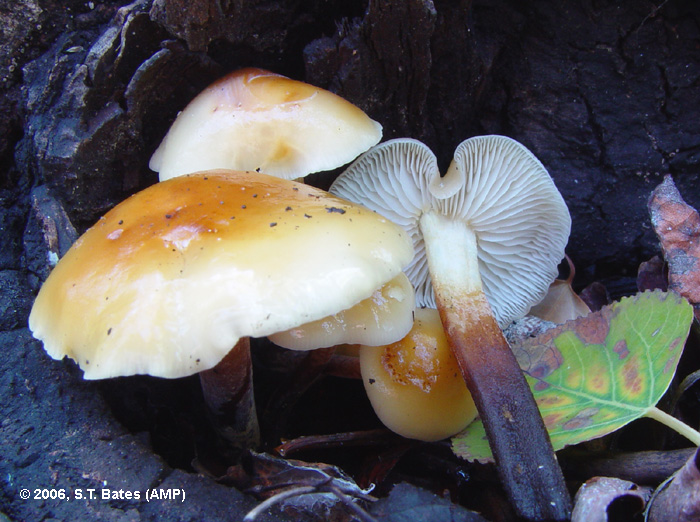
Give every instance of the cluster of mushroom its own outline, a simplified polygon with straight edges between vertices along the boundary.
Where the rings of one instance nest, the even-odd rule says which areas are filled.
[[[462,364],[473,376],[465,375],[468,383],[484,372],[479,394],[490,385],[503,398],[504,380],[493,379],[496,366],[504,358],[511,358],[510,350],[502,340],[501,329],[522,316],[545,296],[558,271],[570,230],[570,219],[567,207],[544,167],[523,145],[504,136],[482,136],[466,140],[459,145],[446,175],[440,176],[434,154],[423,143],[410,139],[389,140],[365,153],[337,178],[330,188],[331,192],[372,209],[401,225],[412,238],[415,256],[405,270],[416,290],[417,307],[439,308],[452,343],[463,342],[453,338],[463,335],[467,345],[454,353],[459,357],[470,357],[464,350],[473,351],[475,346],[498,344],[502,349],[500,355],[483,355],[481,360],[472,358]],[[474,328],[488,329],[476,334]]]
[[[449,344],[485,427],[502,482],[521,516],[540,519],[565,519],[570,509],[570,499],[535,400],[501,329],[526,314],[530,307],[542,299],[557,274],[572,225],[568,209],[544,166],[520,143],[502,136],[480,136],[461,142],[444,178],[440,176],[435,156],[424,144],[412,139],[389,140],[365,152],[331,185],[330,192],[363,205],[401,225],[412,238],[415,256],[405,271],[416,288],[418,305],[437,308]],[[362,357],[364,373],[367,365],[365,385],[378,413],[395,423],[395,407],[386,408],[379,405],[380,398],[402,405],[394,389],[376,383],[377,357]],[[401,430],[412,430],[411,415],[420,425],[423,415],[410,407]],[[385,355],[382,364],[391,371],[396,359]]]
[[[117,205],[86,232],[55,267],[38,295],[30,317],[30,328],[52,357],[76,359],[87,380],[140,373],[173,378],[199,373],[214,411],[232,397],[249,401],[242,418],[233,421],[231,438],[257,438],[252,397],[249,337],[270,336],[275,343],[292,349],[311,349],[345,343],[364,344],[360,357],[364,385],[377,414],[389,428],[408,437],[434,441],[456,434],[479,413],[488,432],[505,485],[542,482],[543,488],[565,490],[534,400],[500,329],[523,314],[545,295],[564,253],[571,223],[566,205],[541,163],[521,144],[501,136],[474,137],[461,143],[445,176],[441,178],[433,152],[416,140],[392,140],[379,145],[381,127],[356,107],[327,91],[259,69],[244,69],[214,83],[192,101],[178,117],[151,160],[150,167],[159,172],[160,182]],[[337,178],[328,193],[290,180],[344,165],[374,145]],[[565,507],[552,508],[551,519]]]
[[[74,358],[88,380],[139,374],[173,378],[199,373],[210,408],[218,414],[229,399],[241,400],[240,418],[229,421],[229,439],[242,446],[254,445],[258,435],[252,394],[249,337],[265,336],[317,321],[336,324],[335,336],[308,334],[304,341],[306,350],[342,342],[370,343],[374,332],[381,343],[401,338],[411,328],[414,290],[401,270],[413,256],[411,241],[401,228],[370,210],[304,184],[258,172],[262,170],[294,179],[318,170],[341,166],[381,139],[381,126],[352,104],[324,90],[265,71],[246,69],[232,74],[207,88],[181,113],[153,157],[150,165],[160,171],[161,181],[117,205],[84,234],[58,263],[37,295],[29,320],[30,329],[53,358]]]

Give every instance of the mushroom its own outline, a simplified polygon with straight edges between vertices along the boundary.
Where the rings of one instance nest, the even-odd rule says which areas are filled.
[[[52,271],[37,296],[29,318],[30,328],[52,358],[72,357],[83,370],[86,380],[138,374],[175,378],[208,371],[227,356],[227,365],[241,369],[233,381],[250,378],[250,358],[245,338],[270,335],[347,309],[371,295],[379,287],[397,276],[412,256],[412,243],[401,228],[373,212],[306,185],[261,174],[217,170],[175,178],[149,187],[116,206],[80,237]],[[402,320],[405,326],[395,332],[398,339],[410,328],[410,310]],[[244,418],[241,428],[249,427],[250,419]]]
[[[477,416],[476,407],[463,379],[456,360],[449,347],[437,309],[423,308],[415,310],[415,319],[411,331],[401,340],[379,347],[360,345],[360,364],[363,384],[375,412],[385,426],[402,436],[425,441],[437,441],[454,435],[466,427]]]
[[[218,168],[256,171],[288,179],[300,178],[315,172],[333,169],[348,163],[379,141],[382,135],[381,125],[368,117],[361,109],[329,91],[264,70],[249,68],[236,71],[215,82],[194,98],[178,116],[150,161],[150,169],[159,172],[160,181],[192,172]]]
[[[457,148],[445,177],[440,177],[435,156],[423,143],[406,138],[380,144],[359,157],[331,186],[331,193],[369,207],[400,225],[411,235],[416,253],[406,272],[416,288],[418,306],[437,306],[450,344],[485,425],[503,484],[519,514],[527,518],[566,519],[570,510],[570,499],[534,398],[500,328],[521,316],[545,295],[564,253],[571,225],[568,209],[545,168],[523,145],[504,136],[483,136],[465,140]]]
[[[335,168],[347,163],[380,140],[382,133],[381,125],[369,118],[362,110],[330,92],[265,70],[249,68],[234,72],[217,81],[202,92],[180,113],[151,159],[150,167],[159,173],[160,181],[191,172],[215,168],[257,171],[283,178],[300,179],[313,172]],[[235,401],[244,391],[231,387],[233,382],[247,382],[250,389],[251,379],[241,379],[236,373],[244,364],[224,362],[205,375],[210,389],[230,392],[218,394],[210,404],[215,412],[231,409],[225,405],[231,400]],[[218,424],[225,427],[225,417],[221,415]]]

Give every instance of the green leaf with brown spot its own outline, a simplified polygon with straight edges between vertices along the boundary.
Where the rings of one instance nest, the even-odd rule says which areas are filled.
[[[608,434],[649,412],[664,394],[672,379],[693,319],[693,309],[686,300],[674,293],[654,291],[623,299],[596,312],[561,325],[534,339],[529,339],[513,349],[530,385],[548,430],[555,450]],[[452,439],[453,452],[465,460],[492,460],[482,423],[477,420]]]

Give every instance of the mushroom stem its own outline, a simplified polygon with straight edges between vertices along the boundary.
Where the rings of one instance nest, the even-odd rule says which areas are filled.
[[[536,403],[520,367],[501,331],[482,288],[477,256],[477,238],[467,225],[430,211],[421,216],[419,225],[424,238],[429,270],[441,319],[451,348],[457,360],[485,427],[503,485],[519,515],[529,520],[566,520],[570,516],[571,500]]]
[[[252,367],[249,337],[242,337],[225,357],[214,367],[199,374],[204,397],[209,413],[218,432],[234,449],[251,449],[260,445],[260,434],[254,399]]]
[[[324,373],[327,375],[347,379],[353,379],[357,380],[361,379],[361,375],[359,358],[358,356],[334,354],[324,369]]]

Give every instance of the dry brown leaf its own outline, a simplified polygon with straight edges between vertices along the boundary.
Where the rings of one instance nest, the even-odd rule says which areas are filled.
[[[569,277],[565,280],[556,279],[551,285],[544,299],[539,303],[531,308],[529,314],[539,318],[558,324],[562,324],[566,322],[588,314],[590,310],[586,303],[575,293],[571,285],[575,273],[573,264],[567,255],[570,270]]]
[[[641,263],[638,269],[637,280],[637,287],[639,291],[659,289],[664,291],[668,290],[668,280],[665,272],[666,266],[664,261],[658,254],[647,261]]]
[[[221,482],[232,485],[245,492],[262,499],[267,498],[286,489],[302,486],[315,486],[332,482],[345,492],[361,496],[367,493],[356,485],[354,481],[343,471],[338,467],[323,463],[312,463],[291,459],[283,459],[264,453],[250,451],[241,458],[240,463],[228,469],[226,476],[220,478]]]
[[[530,310],[530,314],[545,320],[558,324],[562,324],[566,322],[588,314],[590,310],[586,304],[574,291],[568,281],[564,280],[555,280],[550,286],[549,290],[544,299]]]
[[[597,281],[592,283],[583,289],[580,294],[581,299],[584,301],[591,311],[595,312],[612,303],[612,300],[605,285]]]
[[[652,192],[648,205],[652,224],[660,241],[663,253],[668,265],[669,289],[674,291],[686,298],[693,306],[696,319],[700,320],[700,216],[696,210],[685,203],[669,174],[662,183]]]
[[[312,519],[335,521],[349,521],[358,510],[365,514],[363,510],[353,503],[353,499],[372,501],[377,500],[369,495],[370,489],[363,490],[340,468],[324,463],[309,463],[298,460],[281,459],[268,454],[250,451],[242,456],[240,463],[229,468],[226,475],[220,478],[220,482],[234,486],[238,489],[265,501],[249,512],[243,520],[247,522],[255,520],[259,515],[274,505],[293,520]]]

